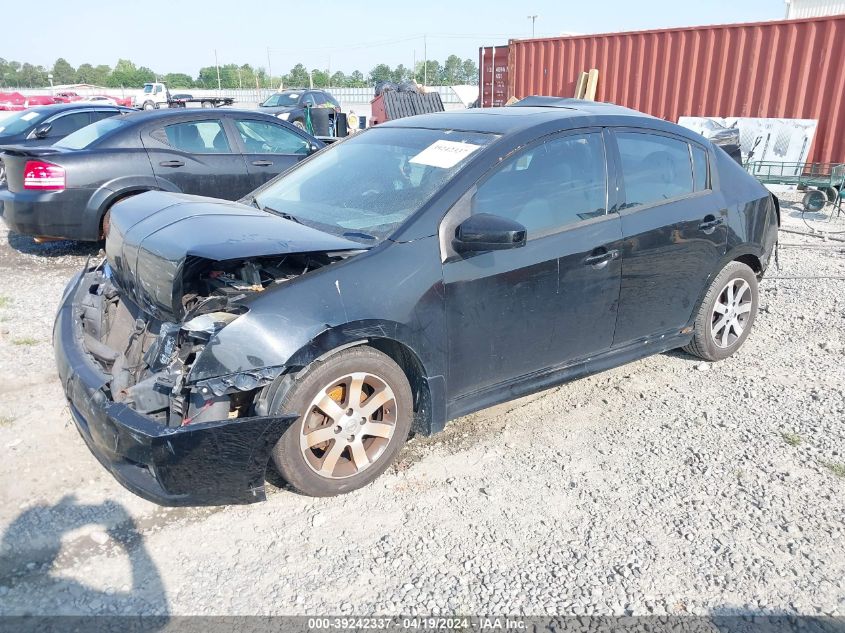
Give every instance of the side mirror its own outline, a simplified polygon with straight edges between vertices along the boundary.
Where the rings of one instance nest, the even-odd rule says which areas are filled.
[[[48,124],[43,124],[35,128],[34,132],[34,136],[37,138],[42,139],[47,137],[52,128],[52,124],[46,123]]]
[[[452,241],[453,248],[460,253],[513,249],[524,246],[526,242],[526,228],[514,220],[495,215],[482,213],[470,216],[455,229],[455,237]]]

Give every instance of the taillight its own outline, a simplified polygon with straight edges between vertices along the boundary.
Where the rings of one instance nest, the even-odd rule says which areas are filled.
[[[42,161],[29,161],[25,164],[24,175],[24,188],[31,190],[63,190],[66,185],[65,169],[63,167]]]

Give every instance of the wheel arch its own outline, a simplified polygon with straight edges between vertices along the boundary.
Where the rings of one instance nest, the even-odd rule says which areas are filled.
[[[418,352],[397,336],[384,335],[391,330],[383,324],[351,330],[347,328],[330,329],[321,333],[290,357],[288,364],[289,372],[308,371],[308,367],[316,361],[325,361],[342,350],[364,345],[371,347],[383,353],[397,363],[407,378],[413,394],[415,417],[412,428],[414,432],[424,435],[429,435],[443,428],[446,422],[445,382],[442,376],[431,376]],[[399,325],[394,333],[399,333]]]
[[[762,276],[764,269],[760,255],[751,245],[744,245],[731,250],[721,259],[719,263],[708,277],[692,310],[689,321],[684,329],[684,333],[692,326],[709,289],[711,284],[718,274],[723,270],[725,266],[734,261],[742,263],[750,267],[758,278]]]

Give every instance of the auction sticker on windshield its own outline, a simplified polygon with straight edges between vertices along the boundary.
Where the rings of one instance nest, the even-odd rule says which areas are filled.
[[[438,140],[423,150],[408,161],[412,163],[447,169],[454,166],[473,152],[482,146],[473,144],[442,140]]]

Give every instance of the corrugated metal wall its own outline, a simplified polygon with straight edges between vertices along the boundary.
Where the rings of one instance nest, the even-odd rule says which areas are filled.
[[[514,40],[509,43],[508,96],[538,95],[573,96],[579,71],[599,68],[597,100],[616,103],[676,122],[680,116],[761,117],[818,119],[819,125],[809,160],[819,162],[845,162],[845,15],[826,18],[530,40]]]

